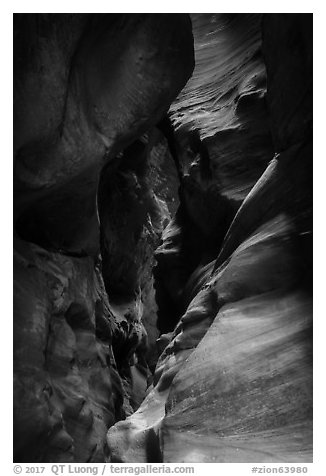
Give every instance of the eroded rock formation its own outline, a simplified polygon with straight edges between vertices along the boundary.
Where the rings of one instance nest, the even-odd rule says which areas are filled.
[[[176,198],[164,188],[164,164],[168,161],[166,140],[154,126],[164,117],[172,101],[184,86],[193,69],[193,41],[190,21],[188,15],[45,15],[15,15],[14,41],[15,53],[15,91],[14,102],[15,124],[14,202],[15,258],[15,349],[14,362],[15,380],[14,423],[15,441],[14,452],[16,461],[80,461],[103,461],[109,454],[105,437],[107,429],[116,421],[131,413],[140,403],[146,389],[149,371],[144,356],[147,350],[146,333],[142,319],[145,306],[149,329],[155,327],[151,270],[154,250],[164,223],[170,216],[166,203]],[[151,154],[161,157],[151,165]],[[145,145],[138,139],[145,134]],[[152,329],[151,342],[157,337]],[[174,180],[175,169],[168,179]],[[151,181],[154,170],[156,179]]]
[[[108,431],[108,442],[117,461],[149,461],[158,457],[165,462],[252,462],[311,461],[312,444],[311,263],[312,204],[311,185],[312,152],[311,145],[311,16],[297,15],[216,15],[193,15],[196,66],[193,76],[171,108],[172,117],[179,128],[180,143],[191,157],[184,160],[186,170],[180,211],[163,233],[163,243],[157,251],[160,280],[164,285],[165,298],[176,311],[169,333],[160,338],[164,348],[155,371],[153,386],[139,410],[125,421],[118,423]],[[192,145],[193,131],[200,136],[201,147]],[[209,158],[209,173],[202,173],[207,167],[203,147]]]
[[[312,305],[311,287],[312,211],[312,19],[310,15],[270,14],[199,14],[187,15],[162,14],[48,15],[16,15],[14,33],[15,60],[14,229],[15,233],[14,282],[15,461],[33,462],[283,462],[310,461],[312,456],[312,378],[311,359]]]

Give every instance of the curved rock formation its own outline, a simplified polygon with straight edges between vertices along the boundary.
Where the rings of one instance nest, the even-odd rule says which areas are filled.
[[[99,172],[103,165],[159,121],[191,73],[193,65],[190,21],[186,15],[91,15],[91,17],[60,15],[54,17],[45,15],[16,17],[15,94],[15,198],[16,226],[19,234],[26,240],[74,253],[97,253],[99,246],[96,207],[96,194]]]
[[[14,245],[14,459],[18,462],[310,462],[312,457],[312,21],[310,14],[192,14],[152,14],[20,14],[15,16]]]
[[[189,266],[194,248],[187,254],[184,240],[180,239],[185,230],[184,222],[177,217],[163,233],[163,243],[157,252],[161,280],[171,301],[179,305],[171,331],[160,339],[164,348],[157,365],[152,388],[135,414],[112,427],[108,433],[108,443],[111,447],[113,461],[216,462],[277,462],[312,461],[312,360],[311,337],[312,328],[311,269],[312,198],[311,187],[312,152],[311,141],[311,15],[264,15],[264,19],[257,15],[193,15],[196,61],[194,75],[171,108],[183,147],[190,143],[189,152],[194,156],[184,160],[184,169],[189,178],[184,182],[182,214],[187,217],[188,245],[199,230],[215,239],[215,248],[197,244],[195,261]],[[197,158],[189,138],[194,128],[198,129],[201,141],[207,148],[211,175],[203,179],[203,154],[197,146]],[[225,235],[220,245],[218,235],[207,216],[214,216]],[[229,206],[228,219],[219,203],[224,199]],[[284,123],[295,114],[299,118],[285,128]],[[264,61],[267,67],[267,97],[266,88]],[[261,30],[263,34],[263,57],[261,47]],[[207,199],[215,193],[215,201]],[[188,186],[190,179],[196,188]],[[208,209],[198,213],[202,206]]]
[[[15,58],[14,204],[15,254],[15,344],[14,459],[23,462],[101,462],[110,454],[104,439],[107,428],[138,406],[147,385],[148,368],[142,360],[147,350],[145,329],[141,321],[145,298],[153,300],[153,289],[146,280],[152,265],[152,251],[163,223],[166,207],[155,194],[149,182],[151,167],[147,163],[151,148],[160,142],[154,139],[144,157],[139,157],[137,140],[144,132],[153,135],[152,129],[162,118],[193,70],[193,43],[190,20],[187,15],[145,14],[133,15],[15,14],[14,36]],[[123,221],[123,213],[128,218],[138,209],[129,230],[114,226],[115,215]],[[125,261],[122,265],[122,275],[115,266],[121,257],[114,246],[124,238]],[[124,290],[123,309],[116,309],[114,291],[122,286]],[[116,186],[128,189],[123,201],[117,206]],[[138,277],[136,266],[145,268],[144,276]],[[125,267],[129,267],[130,277],[122,281]],[[144,204],[132,202],[144,194]],[[103,210],[107,194],[110,198],[107,209]],[[108,177],[105,170],[119,170]],[[104,285],[113,298],[109,303]],[[102,185],[97,195],[100,176]],[[99,254],[102,244],[103,260]],[[131,203],[133,210],[126,209]]]

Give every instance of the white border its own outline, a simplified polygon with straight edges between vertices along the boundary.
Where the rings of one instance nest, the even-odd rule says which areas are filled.
[[[1,422],[0,467],[6,468],[9,462],[8,473],[5,468],[3,474],[12,474],[12,304],[12,156],[12,56],[12,12],[84,13],[93,12],[170,13],[191,11],[200,13],[211,12],[249,13],[253,12],[274,13],[279,12],[283,13],[292,12],[297,13],[314,12],[314,258],[314,428],[314,464],[309,466],[309,474],[325,474],[326,461],[325,434],[326,423],[325,414],[326,401],[325,376],[325,356],[322,352],[326,347],[325,322],[326,318],[325,289],[325,260],[326,214],[325,185],[326,175],[325,112],[326,76],[325,71],[326,53],[326,33],[325,2],[284,1],[262,2],[254,1],[220,2],[216,1],[184,2],[167,1],[161,2],[114,2],[93,0],[89,2],[59,0],[53,1],[24,1],[2,3],[0,20],[1,72],[0,76],[1,112],[1,158],[2,178],[0,190],[1,218],[1,304],[1,372]],[[224,465],[217,469],[212,465],[197,465],[199,470],[196,474],[250,474],[248,465]],[[242,468],[240,472],[235,471],[235,467]]]

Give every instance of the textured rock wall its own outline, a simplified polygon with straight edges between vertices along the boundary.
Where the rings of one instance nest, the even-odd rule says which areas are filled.
[[[159,313],[159,327],[164,332],[171,331],[185,311],[189,302],[183,291],[190,276],[198,266],[204,266],[212,260],[221,246],[225,235],[238,208],[273,156],[274,150],[266,105],[266,70],[262,55],[261,42],[261,15],[194,14],[192,18],[195,43],[195,71],[186,86],[171,107],[171,117],[177,129],[176,135],[183,172],[182,184],[183,202],[174,221],[166,231],[162,246],[157,251],[158,267],[156,271],[158,287]]]
[[[14,193],[14,434],[14,457],[16,462],[98,462],[102,461],[155,462],[279,462],[312,461],[311,289],[312,209],[312,19],[310,15],[260,14],[192,14],[192,31],[188,15],[154,14],[56,15],[15,15],[14,36]],[[178,94],[168,113],[176,130],[171,129],[165,114]],[[193,66],[193,31],[196,66],[187,86]]]
[[[191,25],[187,15],[85,15],[61,15],[55,16],[47,15],[17,15],[15,31],[15,80],[14,110],[15,116],[15,221],[17,230],[24,239],[73,253],[96,254],[99,247],[99,230],[96,209],[96,194],[99,173],[103,165],[159,121],[191,73],[193,66],[191,38]]]
[[[41,462],[103,461],[105,451],[104,436],[107,430],[120,416],[122,392],[112,348],[112,335],[117,325],[109,307],[101,276],[92,258],[74,258],[50,252],[36,245],[19,240],[15,242],[14,269],[14,372],[14,452],[16,461]]]
[[[162,117],[193,71],[193,41],[190,21],[188,15],[140,15],[15,14],[14,35],[15,90],[14,95],[14,231],[15,235],[14,310],[15,355],[14,360],[14,459],[23,462],[88,462],[103,461],[111,454],[104,438],[108,427],[138,406],[146,389],[148,370],[144,357],[147,351],[146,334],[141,320],[145,301],[154,299],[151,282],[152,250],[169,209],[155,194],[150,180],[152,151],[165,141],[158,132],[152,130]],[[149,145],[144,156],[138,153],[139,138],[146,133]],[[149,327],[154,325],[148,312]],[[110,207],[103,211],[102,201]],[[122,303],[118,298],[122,287]],[[120,200],[117,191],[124,192]],[[112,177],[105,172],[113,170]]]
[[[183,183],[183,199],[177,216],[164,231],[163,243],[157,252],[159,284],[172,304],[179,306],[167,328],[170,332],[160,338],[163,351],[156,367],[153,385],[139,409],[128,419],[113,426],[108,433],[108,443],[111,448],[113,461],[141,462],[152,461],[177,462],[275,462],[312,461],[312,300],[311,296],[312,266],[312,178],[312,106],[311,102],[312,52],[311,47],[312,15],[210,15],[193,15],[196,61],[194,75],[170,110],[179,129],[179,141],[189,155],[183,159],[183,174],[189,176]],[[198,245],[196,238],[205,236],[204,216],[214,216],[225,235],[220,243],[216,230],[210,247]],[[227,217],[218,205],[223,196],[230,208]],[[205,214],[194,214],[200,201],[209,209]],[[197,147],[192,146],[193,129],[197,129]],[[196,182],[195,192],[188,187],[188,181]],[[206,226],[211,233],[212,218]],[[215,201],[206,200],[215,193]],[[189,265],[193,250],[196,256]],[[204,145],[198,146],[198,135]]]
[[[124,379],[126,393],[130,394],[131,406],[127,404],[125,413],[129,415],[141,403],[147,388],[147,380],[152,376],[147,366],[154,367],[158,356],[154,345],[159,334],[156,325],[157,308],[153,283],[152,269],[155,263],[154,250],[158,246],[164,225],[171,218],[168,206],[177,200],[177,190],[173,190],[173,185],[168,191],[164,185],[164,179],[177,182],[176,171],[172,160],[159,135],[158,130],[154,130],[147,139],[137,141],[124,150],[123,154],[103,170],[99,187],[98,199],[101,228],[101,243],[102,271],[106,289],[110,298],[110,304],[118,323],[119,332],[115,334],[113,344],[120,374]],[[156,146],[152,134],[160,139]],[[139,383],[134,391],[132,388],[135,381]],[[155,147],[160,147],[158,152]]]

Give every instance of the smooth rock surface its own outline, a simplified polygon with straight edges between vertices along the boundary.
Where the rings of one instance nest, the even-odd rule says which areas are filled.
[[[212,151],[209,141],[223,152],[217,159],[210,155],[211,164],[228,156],[235,159],[215,187],[219,194],[238,203],[221,245],[216,241],[215,256],[198,255],[196,266],[188,276],[180,239],[185,229],[182,222],[175,219],[164,232],[160,253],[166,254],[161,266],[164,281],[164,270],[182,270],[174,273],[173,280],[182,279],[169,293],[180,307],[179,321],[171,331],[160,339],[163,350],[157,365],[152,389],[136,413],[123,422],[116,423],[107,433],[114,461],[137,462],[159,460],[165,462],[309,462],[312,458],[312,209],[312,171],[311,114],[310,15],[283,15],[279,23],[276,14],[264,15],[263,21],[255,15],[203,15],[193,16],[197,72],[171,108],[176,123],[184,124],[183,129],[198,127],[208,152]],[[258,119],[263,122],[264,140],[255,142],[257,160],[248,161],[238,148],[239,143],[251,143],[250,126]],[[251,71],[253,64],[265,75],[259,45],[262,31],[264,58],[267,65],[267,94],[264,80],[254,93]],[[224,65],[219,82],[201,83],[201,70],[206,70],[202,80],[214,71],[215,64]],[[218,131],[215,135],[212,127],[226,129],[233,125],[232,140],[221,148]],[[196,206],[185,197],[183,213],[192,216]],[[285,128],[283,120],[299,108],[298,119]],[[210,34],[213,44],[225,45],[228,36],[230,47],[216,52],[210,44]],[[241,97],[240,106],[236,96],[243,86],[242,80],[251,87]],[[225,99],[224,94],[234,78],[235,91]],[[199,32],[206,42],[196,43],[196,18]],[[263,98],[258,109],[252,105],[259,97]],[[197,168],[204,159],[201,153]],[[303,68],[304,75],[295,74]],[[301,122],[301,114],[308,119]],[[244,123],[236,123],[241,116]]]

